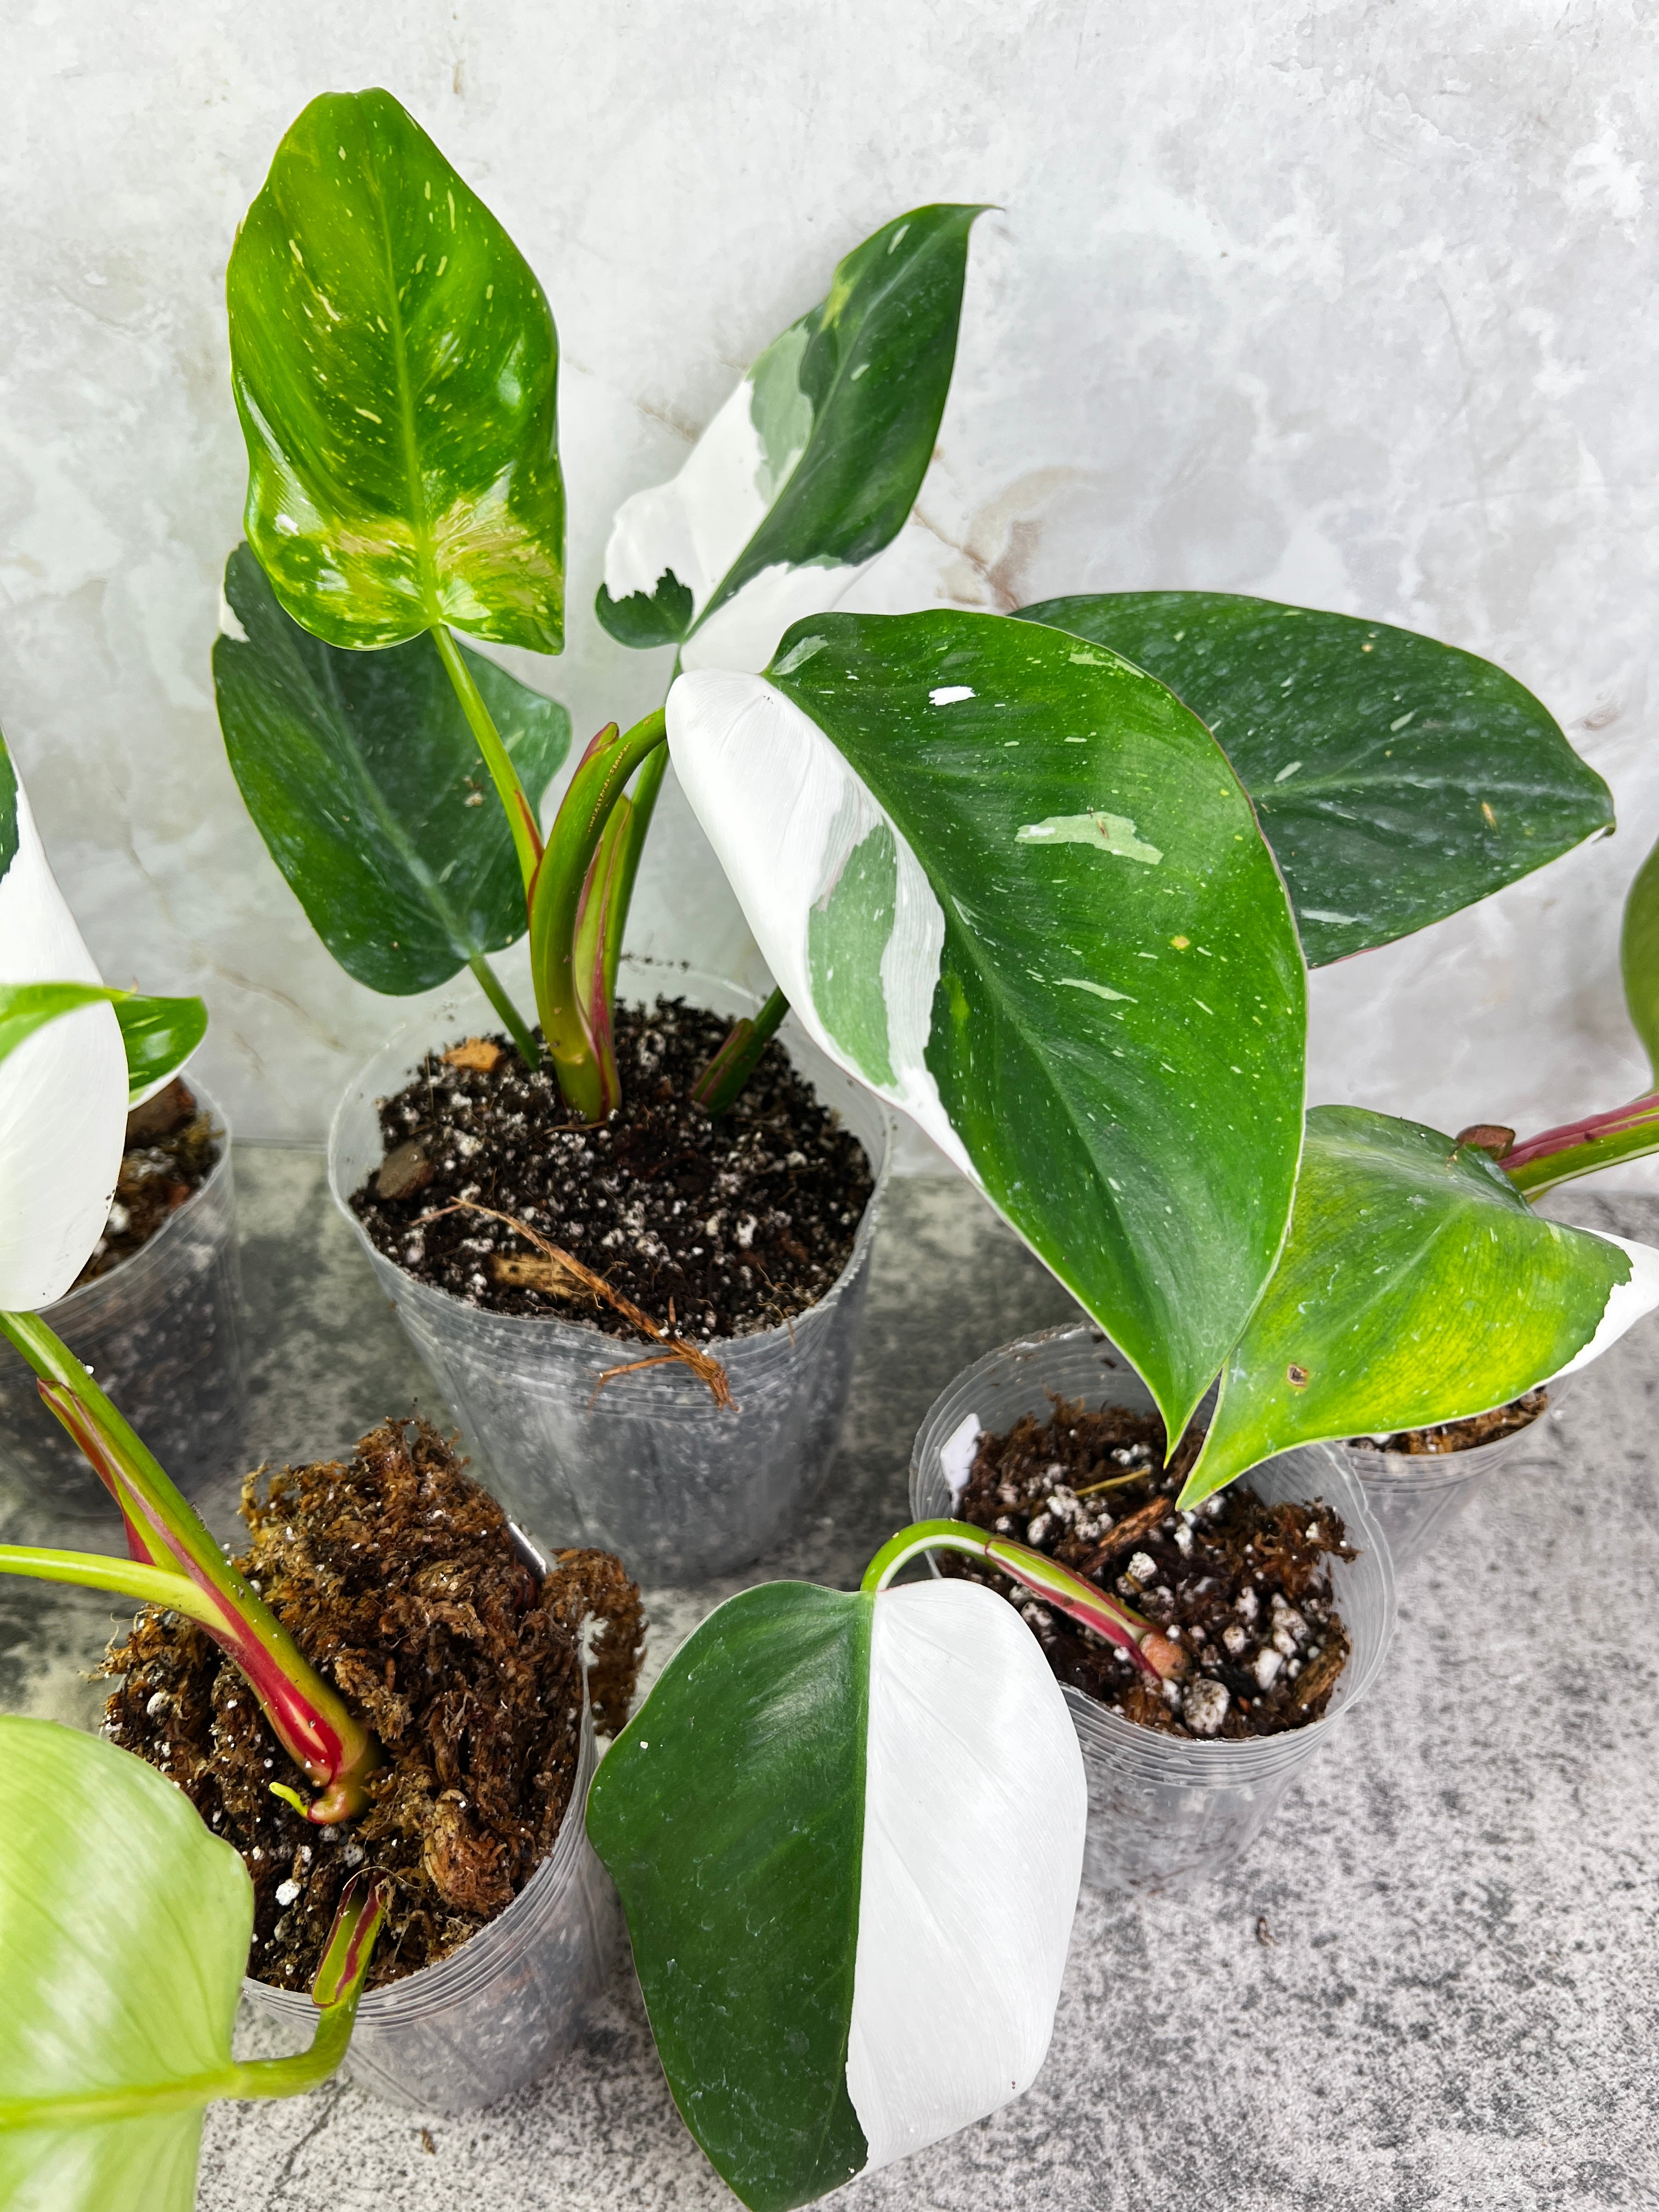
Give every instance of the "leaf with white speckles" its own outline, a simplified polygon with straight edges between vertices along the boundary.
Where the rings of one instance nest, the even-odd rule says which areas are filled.
[[[1376,623],[1223,593],[1165,592],[1079,596],[1043,601],[1020,616],[1110,647],[1164,682],[1208,725],[1250,793],[1291,893],[1308,959],[1315,966],[1394,940],[1484,897],[1613,824],[1607,787],[1574,752],[1545,708],[1502,669],[1435,640]]]
[[[1137,1364],[1176,1435],[1213,1378],[1267,1278],[1286,1226],[1302,1131],[1305,976],[1285,890],[1239,782],[1202,724],[1162,684],[1104,649],[1081,655],[1062,635],[992,616],[941,611],[901,617],[825,616],[796,626],[765,677],[706,670],[682,676],[668,700],[669,744],[681,784],[716,850],[777,983],[826,1052],[908,1113],[964,1169]]]

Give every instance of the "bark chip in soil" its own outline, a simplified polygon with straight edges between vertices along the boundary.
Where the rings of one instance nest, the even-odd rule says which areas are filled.
[[[408,1273],[485,1310],[515,1315],[556,1315],[637,1342],[637,1334],[618,1313],[583,1290],[563,1285],[509,1226],[449,1207],[480,1204],[522,1221],[576,1259],[664,1328],[704,1344],[783,1325],[823,1297],[848,1262],[874,1182],[862,1145],[817,1101],[777,1043],[770,1045],[734,1107],[715,1121],[690,1099],[691,1086],[730,1029],[726,1019],[678,1000],[660,999],[649,1009],[617,1002],[614,1028],[624,1103],[605,1123],[589,1128],[571,1122],[550,1069],[529,1073],[505,1036],[469,1039],[428,1055],[413,1080],[379,1106],[385,1158],[350,1200],[375,1247]]]
[[[119,1679],[107,1703],[105,1734],[163,1771],[189,1796],[210,1828],[240,1850],[256,1890],[250,1973],[282,1988],[307,1989],[316,1975],[341,1890],[358,1869],[387,1881],[393,1897],[368,1978],[375,1988],[447,1957],[510,1903],[553,1845],[568,1808],[578,1754],[582,1644],[590,1648],[589,1692],[596,1729],[613,1734],[625,1720],[635,1685],[646,1626],[637,1589],[615,1557],[592,1550],[560,1553],[542,1580],[519,1559],[502,1510],[429,1423],[390,1420],[364,1437],[349,1458],[247,1477],[241,1498],[249,1547],[238,1563],[312,1661],[369,1720],[387,1753],[367,1814],[332,1827],[313,1826],[270,1790],[273,1782],[316,1794],[277,1743],[242,1675],[197,1626],[176,1613],[146,1607],[108,1653],[103,1671]]]
[[[1321,1499],[1268,1504],[1240,1480],[1184,1514],[1173,1503],[1200,1449],[1201,1432],[1190,1430],[1165,1471],[1164,1428],[1157,1416],[1107,1407],[1094,1413],[1055,1396],[1049,1422],[1024,1417],[1005,1435],[981,1434],[956,1516],[1050,1555],[1146,1617],[1188,1655],[1185,1674],[1156,1686],[1120,1649],[992,1570],[957,1553],[940,1558],[942,1571],[983,1582],[1011,1599],[1034,1632],[1054,1675],[1143,1725],[1181,1737],[1235,1739],[1275,1735],[1322,1717],[1350,1653],[1350,1638],[1331,1601],[1328,1559],[1353,1559],[1340,1517]]]

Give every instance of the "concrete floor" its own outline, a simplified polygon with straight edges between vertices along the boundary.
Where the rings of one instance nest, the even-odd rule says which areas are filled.
[[[1651,1479],[1659,1336],[1649,1323],[1586,1376],[1553,1420],[1547,1457],[1498,1477],[1437,1552],[1402,1577],[1399,1637],[1390,1669],[1231,1877],[1180,1898],[1082,1897],[1050,2060],[1032,2092],[993,2120],[842,2194],[841,2203],[920,2212],[1587,2212],[1658,2203],[1659,1674],[1651,1630],[1659,1592],[1659,1508]],[[574,2056],[539,2088],[483,2117],[422,2121],[337,2084],[288,2105],[216,2107],[205,2125],[202,2212],[582,2212],[617,2206],[677,2212],[732,2203],[675,2116],[630,1975],[616,1983]],[[962,1186],[918,1181],[896,1185],[880,1241],[848,1432],[830,1492],[795,1540],[741,1580],[799,1573],[848,1586],[904,1512],[908,1449],[927,1404],[964,1363],[1001,1340],[1073,1312],[1069,1300]],[[251,1149],[238,1156],[256,1455],[289,1455],[332,1442],[432,1392],[326,1195],[319,1157]],[[89,1720],[98,1696],[80,1677],[112,1622],[106,1601],[0,1583],[0,1706]],[[657,1661],[732,1583],[695,1593],[650,1592]],[[1659,1200],[1579,1198],[1579,1218],[1659,1242]],[[5,1530],[43,1540],[42,1516],[13,1505]]]

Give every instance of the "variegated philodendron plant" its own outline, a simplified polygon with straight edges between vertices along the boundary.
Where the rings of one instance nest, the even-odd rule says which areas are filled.
[[[316,2085],[341,2063],[383,1910],[362,1885],[344,1897],[313,1995],[320,2012],[312,2050],[295,2059],[238,2063],[229,2039],[253,1923],[253,1887],[239,1854],[207,1829],[173,1784],[131,1754],[54,1723],[0,1716],[0,1760],[7,1790],[0,1850],[0,2203],[62,2212],[190,2212],[203,2111],[214,2099],[283,2097]],[[0,1545],[0,1572],[86,1583],[179,1608],[198,1620],[243,1667],[280,1736],[345,1817],[374,1753],[371,1736],[308,1664],[99,1389],[37,1312],[68,1290],[104,1230],[120,1163],[127,1112],[180,1066],[206,1027],[199,1000],[150,1000],[104,987],[51,872],[21,781],[0,741],[0,1330],[37,1369],[44,1397],[105,1480],[126,1522],[128,1559]]]
[[[232,251],[228,287],[234,392],[250,455],[246,547],[231,556],[215,673],[230,761],[258,826],[332,952],[373,988],[409,994],[471,966],[530,1063],[545,1052],[574,1114],[597,1121],[618,1103],[611,1026],[617,959],[647,830],[671,758],[778,987],[697,1085],[712,1112],[727,1104],[787,1006],[830,1057],[918,1122],[1126,1350],[1176,1437],[1218,1376],[1220,1398],[1189,1500],[1288,1444],[1480,1412],[1593,1355],[1659,1296],[1655,1255],[1537,1219],[1515,1174],[1479,1146],[1358,1109],[1305,1109],[1306,969],[1384,945],[1481,898],[1613,825],[1609,794],[1537,700],[1498,668],[1379,623],[1204,592],[1069,595],[1004,616],[940,607],[889,617],[837,611],[907,520],[939,434],[977,208],[931,205],[894,218],[838,264],[824,298],[764,350],[670,483],[634,495],[614,520],[597,613],[617,640],[677,654],[664,708],[589,744],[544,831],[540,802],[569,739],[564,714],[457,639],[558,651],[563,636],[564,507],[556,425],[556,337],[546,295],[499,223],[396,101],[378,91],[315,100],[285,137]],[[1030,1649],[965,1591],[801,1592],[733,1600],[690,1643],[605,1767],[591,1822],[623,1890],[665,2063],[694,2130],[747,2203],[791,2205],[1011,2094],[1041,2050],[1069,1911],[1081,1795]],[[957,1936],[957,1872],[923,1847],[1008,1780],[967,1773],[938,1632],[964,1681],[1017,1685],[1036,1768],[1012,1784],[1054,1815],[1009,1893],[1060,1900],[1015,1936]],[[540,1042],[488,960],[527,931]],[[1004,2019],[954,1947],[984,1942]],[[914,1818],[889,1798],[903,1764],[927,1780]],[[1005,1871],[1023,1845],[1012,1817],[994,1829]],[[774,1893],[764,1836],[793,1870]]]

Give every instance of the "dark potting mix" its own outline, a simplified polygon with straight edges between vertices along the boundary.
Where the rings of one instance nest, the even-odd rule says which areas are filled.
[[[185,1200],[209,1179],[222,1152],[223,1135],[181,1079],[176,1078],[128,1115],[123,1159],[106,1229],[72,1287],[78,1288],[106,1273],[139,1250]]]
[[[596,1728],[614,1734],[627,1717],[642,1651],[644,1620],[637,1589],[610,1553],[562,1552],[544,1579],[520,1560],[501,1510],[428,1423],[391,1421],[363,1437],[349,1459],[248,1477],[241,1498],[249,1548],[236,1562],[322,1674],[369,1720],[386,1753],[365,1814],[332,1826],[313,1826],[270,1790],[275,1781],[312,1798],[316,1790],[281,1748],[240,1673],[197,1626],[173,1612],[147,1608],[106,1656],[104,1672],[120,1678],[107,1703],[105,1733],[179,1784],[211,1830],[240,1851],[256,1892],[250,1973],[280,1988],[308,1989],[320,1962],[342,1888],[359,1869],[389,1883],[392,1898],[368,1980],[378,1987],[444,1958],[508,1905],[551,1848],[569,1808],[579,1752],[582,1645],[590,1649],[589,1692]]]
[[[1417,1456],[1444,1455],[1487,1444],[1528,1426],[1547,1410],[1550,1401],[1547,1389],[1540,1388],[1506,1405],[1488,1412],[1435,1426],[1396,1431],[1383,1437],[1359,1436],[1348,1440],[1353,1446],[1394,1455]]]
[[[508,1224],[462,1206],[483,1206],[526,1224],[664,1328],[703,1342],[785,1324],[823,1297],[848,1262],[873,1183],[864,1147],[817,1100],[775,1042],[769,1048],[734,1106],[715,1121],[690,1098],[692,1085],[731,1028],[725,1018],[674,999],[646,1008],[617,1005],[616,1049],[624,1103],[604,1125],[573,1125],[550,1068],[529,1073],[506,1036],[471,1038],[428,1058],[413,1080],[379,1106],[386,1159],[350,1201],[375,1246],[412,1275],[489,1311],[577,1318],[616,1335],[635,1334],[624,1316],[566,1278]]]
[[[1328,1560],[1354,1559],[1340,1517],[1322,1501],[1267,1503],[1238,1480],[1187,1513],[1173,1503],[1199,1451],[1201,1434],[1189,1430],[1167,1471],[1163,1466],[1165,1432],[1158,1417],[1108,1407],[1096,1413],[1055,1397],[1049,1422],[1024,1417],[1005,1435],[981,1434],[956,1516],[1049,1555],[1150,1620],[1188,1655],[1187,1671],[1159,1686],[1117,1647],[1000,1575],[957,1553],[940,1558],[942,1571],[984,1582],[1010,1598],[1033,1630],[1055,1676],[1143,1725],[1182,1737],[1237,1738],[1273,1735],[1304,1725],[1322,1716],[1350,1653],[1350,1638],[1332,1605]]]

